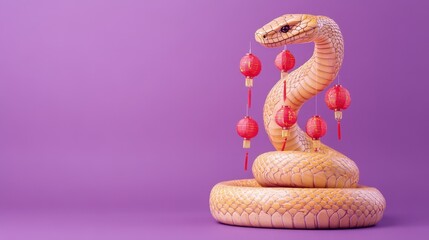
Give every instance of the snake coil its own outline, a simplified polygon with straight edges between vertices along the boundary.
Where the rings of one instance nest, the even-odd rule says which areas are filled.
[[[214,218],[219,222],[232,225],[256,227],[317,229],[322,228],[354,228],[374,225],[381,220],[386,206],[385,198],[377,189],[358,185],[359,171],[355,163],[344,155],[323,144],[318,152],[312,152],[312,142],[296,123],[289,131],[287,151],[274,151],[261,154],[254,162],[252,169],[255,179],[234,180],[219,183],[214,186],[210,195],[210,210]],[[282,146],[281,128],[274,121],[274,111],[282,105],[283,80],[287,79],[287,104],[298,113],[302,105],[329,85],[336,77],[343,61],[344,47],[342,35],[338,26],[333,20],[327,17],[304,14],[287,14],[275,19],[256,31],[254,39],[262,45],[268,47],[277,47],[292,44],[314,42],[315,46],[313,55],[307,62],[289,74],[284,74],[271,90],[266,99],[263,113],[265,129],[275,149],[280,150]]]

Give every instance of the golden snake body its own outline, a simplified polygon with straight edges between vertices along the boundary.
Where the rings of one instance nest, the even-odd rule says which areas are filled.
[[[210,196],[210,209],[213,216],[219,222],[234,225],[260,227],[293,228],[349,228],[375,225],[382,218],[386,204],[383,196],[377,189],[358,185],[359,171],[355,163],[344,155],[322,144],[318,153],[312,150],[312,141],[296,124],[290,128],[285,151],[275,151],[262,154],[254,161],[252,171],[255,179],[221,182],[212,189]],[[344,53],[343,39],[338,25],[328,17],[303,14],[288,14],[275,19],[255,32],[255,37],[258,42],[267,47],[277,47],[289,44],[315,42],[315,48],[312,57],[303,65],[289,74],[284,73],[269,93],[265,102],[263,115],[265,128],[271,142],[277,150],[281,149],[284,140],[281,135],[281,128],[274,122],[275,113],[283,104],[283,80],[287,80],[287,97],[286,104],[298,113],[302,105],[329,85],[335,78],[342,64]],[[287,24],[288,30],[282,31]]]

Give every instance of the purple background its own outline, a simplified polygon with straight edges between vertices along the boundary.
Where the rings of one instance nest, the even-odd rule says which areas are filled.
[[[0,239],[141,239],[150,235],[152,239],[172,238],[203,239],[283,239],[287,237],[341,239],[409,237],[417,239],[428,233],[427,147],[428,89],[426,69],[428,49],[427,16],[428,4],[423,1],[174,1],[101,0],[45,1],[0,0],[0,195]],[[274,18],[286,13],[309,13],[331,16],[339,25],[345,38],[345,60],[340,74],[342,83],[350,90],[353,99],[351,107],[344,114],[342,142],[337,141],[333,113],[327,110],[319,94],[319,112],[328,122],[329,130],[324,142],[351,157],[360,168],[361,183],[379,188],[387,200],[388,207],[383,220],[377,227],[356,230],[314,231],[260,229],[232,227],[218,224],[211,218],[208,207],[208,197],[211,187],[219,181],[252,177],[251,171],[243,172],[242,167],[244,154],[240,139],[235,132],[235,124],[244,114],[246,93],[243,78],[238,70],[239,59],[248,51],[249,40],[253,42],[253,51],[263,62],[263,71],[255,81],[252,114],[262,127],[262,108],[265,96],[280,76],[272,63],[279,49],[264,49],[253,41],[254,31]],[[252,142],[251,157],[273,149],[262,130]],[[289,46],[300,65],[312,55],[312,44]],[[313,98],[302,109],[298,120],[301,126],[314,112]]]

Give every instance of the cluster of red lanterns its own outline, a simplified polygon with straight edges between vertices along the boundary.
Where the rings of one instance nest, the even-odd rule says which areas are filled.
[[[247,103],[246,108],[246,116],[237,123],[236,129],[239,136],[243,138],[243,148],[247,149],[250,148],[250,140],[256,136],[258,132],[259,128],[257,122],[249,116],[249,110],[251,106],[251,90],[253,86],[253,79],[260,74],[262,66],[260,60],[253,54],[250,52],[241,58],[240,63],[240,71],[245,77],[245,85],[248,89]],[[248,151],[246,151],[245,157],[244,170],[247,170],[248,166]]]
[[[281,77],[285,79],[283,83],[283,103],[281,107],[277,112],[275,116],[275,121],[282,129],[282,137],[284,140],[281,150],[284,151],[288,134],[288,130],[297,122],[297,116],[295,112],[291,107],[286,105],[286,92],[287,83],[285,74],[287,74],[295,65],[296,60],[292,53],[288,50],[285,49],[277,55],[274,62],[276,66],[281,72]],[[341,127],[340,122],[342,118],[342,111],[349,107],[351,100],[348,90],[338,84],[337,84],[326,92],[325,99],[328,108],[335,111],[335,118],[337,121],[338,135],[338,139],[341,139]],[[327,124],[321,116],[315,115],[308,120],[306,126],[306,133],[313,141],[313,147],[314,151],[319,151],[320,147],[320,138],[326,134],[327,130]]]
[[[262,68],[261,61],[253,54],[250,52],[241,58],[240,63],[240,71],[245,77],[245,85],[248,89],[246,111],[246,116],[237,123],[236,128],[238,135],[243,138],[243,148],[250,149],[250,140],[256,136],[259,130],[258,123],[248,115],[251,104],[251,100],[253,83],[253,79],[259,75]],[[285,150],[289,129],[297,123],[297,114],[290,106],[286,105],[287,95],[287,87],[286,76],[290,70],[294,68],[296,60],[292,53],[285,49],[277,55],[274,62],[276,67],[281,71],[281,75],[284,79],[283,84],[283,103],[280,109],[276,112],[275,121],[282,129],[282,137],[284,140],[281,151]],[[346,109],[350,106],[351,100],[349,91],[341,85],[337,84],[326,92],[325,101],[329,109],[334,110],[335,119],[337,120],[338,132],[338,139],[341,139],[341,127],[340,123],[342,118],[342,110]],[[306,126],[306,133],[313,141],[313,148],[316,152],[320,150],[320,139],[327,133],[327,125],[321,116],[315,115],[308,120]],[[246,171],[248,166],[248,152],[246,149],[244,168]]]
[[[295,111],[291,107],[286,105],[287,95],[287,88],[286,75],[295,65],[295,58],[290,51],[285,49],[276,56],[275,61],[275,65],[281,72],[281,77],[284,77],[283,84],[283,103],[281,107],[277,112],[275,116],[275,121],[282,129],[282,138],[284,139],[281,151],[284,151],[286,144],[289,129],[297,122],[297,115]]]

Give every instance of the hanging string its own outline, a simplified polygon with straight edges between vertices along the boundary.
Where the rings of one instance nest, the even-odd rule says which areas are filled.
[[[282,105],[286,105],[286,80],[284,80],[283,85],[283,98],[284,104]]]
[[[318,89],[317,90],[318,86],[317,87],[318,84],[316,80],[316,89],[315,104],[315,111],[317,116],[318,114],[318,93],[317,95]]]
[[[318,85],[317,76],[316,77],[316,82],[315,80],[316,84],[316,90],[315,103],[315,107],[316,115],[318,115],[318,94],[319,96],[318,91],[319,93],[318,89]],[[318,67],[316,63],[316,72],[318,72]]]
[[[340,85],[340,71],[338,74],[337,81],[338,85]]]
[[[249,53],[252,53],[252,41],[249,41]]]
[[[247,107],[250,108],[251,108],[251,98],[252,92],[251,94],[251,89],[249,86],[248,91],[248,100]]]

